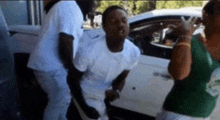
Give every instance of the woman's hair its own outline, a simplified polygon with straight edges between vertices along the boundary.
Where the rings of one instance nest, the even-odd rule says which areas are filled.
[[[50,1],[44,8],[44,10],[46,11],[46,15],[52,7],[58,2],[62,0],[52,0],[54,1]]]
[[[214,11],[214,2],[209,2],[204,6],[203,10],[207,13],[211,15],[213,15]]]
[[[220,1],[216,0],[211,0],[204,6],[203,10],[207,13],[211,15],[213,15],[217,13],[219,14],[220,12]]]
[[[111,6],[106,9],[103,13],[102,18],[102,22],[103,28],[105,26],[106,18],[108,14],[109,13],[117,9],[118,9],[122,10],[126,12],[127,11],[123,8],[118,6],[113,5],[115,6]]]

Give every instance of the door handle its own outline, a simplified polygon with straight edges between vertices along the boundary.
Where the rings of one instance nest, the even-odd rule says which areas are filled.
[[[161,74],[161,77],[168,79],[171,79],[171,76],[166,74]]]
[[[172,79],[172,77],[170,75],[157,72],[154,72],[153,75],[156,76],[162,77],[166,79]]]

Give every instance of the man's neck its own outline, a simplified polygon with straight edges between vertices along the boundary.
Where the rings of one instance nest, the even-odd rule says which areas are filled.
[[[58,2],[62,0],[51,0],[49,1],[50,0],[44,2],[45,6],[44,9],[46,12],[47,14],[51,8]]]
[[[108,49],[112,52],[119,52],[123,51],[124,41],[125,40],[119,40],[113,39],[109,37],[106,36],[106,41]],[[123,41],[121,42],[116,42],[118,41]]]

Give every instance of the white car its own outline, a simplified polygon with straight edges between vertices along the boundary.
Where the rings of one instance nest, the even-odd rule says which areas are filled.
[[[121,118],[125,120],[132,120],[136,119],[141,120],[151,120],[155,119],[156,114],[161,110],[162,105],[174,82],[172,78],[169,74],[167,68],[171,55],[173,43],[163,41],[168,27],[170,25],[177,25],[181,20],[181,16],[188,18],[191,16],[197,16],[200,20],[202,15],[201,11],[196,11],[185,9],[184,10],[178,9],[164,9],[162,10],[155,10],[148,12],[143,13],[132,17],[129,17],[128,21],[130,25],[130,33],[128,39],[130,40],[139,47],[142,53],[138,64],[130,73],[126,81],[124,88],[121,93],[119,99],[111,103],[112,114],[113,114],[115,118]],[[16,52],[23,52],[30,53],[37,42],[38,31],[40,27],[32,26],[10,26],[9,29],[12,34],[11,38],[16,40],[13,40],[16,49],[13,50]],[[100,29],[85,31],[83,36],[95,37],[105,33],[101,27]],[[220,120],[220,99],[216,108],[211,116],[211,120]],[[195,33],[200,31],[198,29]]]

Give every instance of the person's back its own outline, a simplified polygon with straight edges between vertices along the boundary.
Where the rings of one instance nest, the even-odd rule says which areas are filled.
[[[186,78],[182,81],[175,81],[175,83],[171,91],[166,99],[163,107],[165,110],[174,111],[178,113],[190,116],[199,117],[208,117],[211,113],[216,105],[216,101],[218,97],[218,91],[215,90],[214,86],[218,85],[217,79],[211,79],[212,74],[219,66],[220,68],[220,63],[212,58],[198,39],[194,36],[191,43],[191,47],[193,63],[192,62],[191,74]]]
[[[204,26],[204,31],[197,35],[193,36],[194,31],[200,26],[196,24],[197,19],[194,17],[189,18],[191,19],[186,20],[182,17],[181,24],[174,28],[173,28],[175,32],[178,36],[178,40],[174,48],[170,62],[168,68],[169,72],[172,76],[174,80],[174,85],[170,92],[167,96],[164,103],[162,112],[157,114],[157,120],[183,120],[187,119],[194,120],[209,120],[210,116],[214,109],[216,105],[217,99],[219,95],[220,89],[219,79],[220,71],[219,72],[220,66],[220,56],[219,52],[220,48],[219,41],[220,25],[218,21],[220,20],[219,12],[220,10],[219,8],[220,2],[216,0],[214,0],[207,3],[203,9],[203,19],[202,23],[205,27]]]
[[[39,37],[39,42],[31,54],[28,63],[28,67],[34,70],[34,73],[42,89],[47,93],[49,101],[47,106],[44,112],[44,120],[56,120],[60,119],[65,120],[67,111],[71,101],[70,89],[67,83],[67,77],[68,73],[74,65],[73,64],[73,60],[78,47],[79,38],[82,36],[83,30],[83,26],[82,28],[84,18],[87,13],[91,11],[95,0],[83,1],[78,1],[80,0],[72,1],[68,1],[52,0],[44,7],[47,13],[43,23]],[[85,4],[88,8],[83,7]]]
[[[78,42],[80,37],[81,36],[83,31],[82,27],[83,23],[83,16],[80,9],[75,1],[61,1],[57,3],[56,3],[47,14],[46,16],[40,32],[39,37],[40,40],[35,49],[31,54],[29,61],[28,67],[29,67],[36,70],[48,71],[57,69],[61,67],[62,67],[62,63],[59,57],[58,47],[59,41],[59,34],[57,33],[63,32],[70,35],[74,35],[74,51],[76,51],[78,46]],[[72,28],[68,28],[69,25],[73,25]],[[65,17],[69,18],[70,19],[65,19]]]

